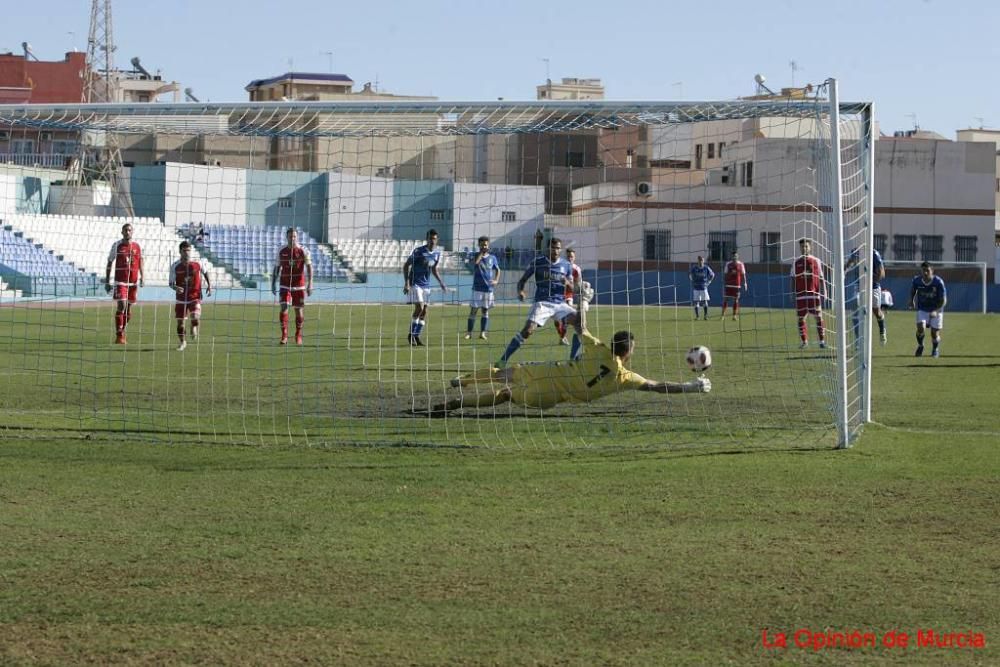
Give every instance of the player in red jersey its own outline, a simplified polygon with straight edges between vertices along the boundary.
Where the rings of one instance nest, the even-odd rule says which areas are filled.
[[[826,348],[825,333],[822,311],[823,302],[826,297],[826,283],[823,272],[823,266],[819,259],[811,255],[811,241],[805,237],[799,240],[801,255],[793,263],[791,274],[796,303],[799,333],[801,342],[800,348],[808,347],[808,337],[806,323],[806,315],[811,314],[815,316],[820,348]]]
[[[582,282],[582,270],[575,262],[575,258],[576,254],[574,248],[568,248],[565,252],[566,259],[570,264],[572,268],[571,281],[566,284],[564,295],[566,304],[573,305],[574,299],[573,285]],[[561,344],[566,345],[571,344],[567,338],[568,331],[567,326],[562,320],[556,320],[555,323],[560,339]]]
[[[728,302],[733,301],[733,321],[738,320],[740,297],[740,291],[748,291],[748,282],[744,263],[738,259],[738,251],[732,250],[730,261],[724,267],[724,290],[722,306],[722,316],[724,320]]]
[[[279,320],[281,327],[281,336],[279,344],[286,345],[288,337],[288,309],[290,303],[295,309],[296,334],[295,339],[297,345],[302,345],[302,331],[304,320],[303,312],[305,303],[305,297],[311,294],[313,286],[313,270],[309,251],[298,244],[297,230],[289,227],[286,232],[287,244],[279,250],[272,276],[272,293],[278,295],[280,306]],[[280,281],[280,295],[278,288]]]
[[[132,241],[133,227],[130,223],[122,226],[122,239],[113,243],[107,263],[105,281],[106,290],[117,303],[115,315],[116,344],[127,344],[125,329],[131,318],[131,310],[136,301],[138,288],[144,285],[144,277],[141,248],[138,243]],[[114,280],[112,283],[112,267],[114,271]]]
[[[175,315],[177,322],[177,334],[180,342],[177,350],[182,351],[186,348],[185,321],[189,314],[191,319],[191,336],[194,341],[198,339],[201,310],[202,284],[204,283],[206,296],[211,296],[211,287],[208,274],[199,263],[191,261],[191,243],[183,240],[179,247],[181,259],[171,265],[169,275],[169,285],[176,293]]]

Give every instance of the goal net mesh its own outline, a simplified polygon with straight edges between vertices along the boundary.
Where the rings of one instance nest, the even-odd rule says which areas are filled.
[[[85,106],[0,106],[0,126],[10,141],[33,142],[31,154],[9,155],[0,166],[0,368],[5,435],[31,437],[58,435],[273,445],[469,445],[482,447],[719,445],[827,447],[856,434],[864,418],[868,326],[851,327],[870,307],[871,130],[867,104],[840,104],[833,116],[825,87],[795,97],[695,103],[513,103],[371,102]],[[699,344],[712,350],[711,393],[632,392],[614,368],[597,381],[619,383],[622,391],[573,392],[559,386],[571,366],[573,327],[563,337],[552,319],[523,336],[535,299],[537,273],[525,271],[557,238],[595,291],[587,313],[587,330],[608,345],[619,330],[633,333],[636,349],[624,365],[647,381],[687,382],[697,377],[685,362],[688,349]],[[272,292],[272,277],[289,228],[310,255],[314,281],[301,311],[302,345],[296,343],[296,303],[288,309],[288,344],[281,345],[280,298]],[[109,256],[127,223],[141,251],[144,280],[124,330],[126,344],[116,344],[116,303],[104,285]],[[184,239],[213,289],[203,294],[197,339],[188,316],[180,339],[170,274]],[[805,238],[821,268],[825,297],[806,318],[807,346],[802,347],[792,271]],[[403,265],[434,230],[441,255],[432,262],[447,290],[431,275],[426,314],[417,314],[404,291]],[[488,314],[471,308],[480,236],[488,237],[496,281]],[[496,383],[455,389],[451,379],[496,367],[516,337],[524,338]],[[692,269],[700,255],[715,274],[702,301]],[[747,275],[722,308],[733,252]],[[110,135],[121,152],[121,167],[99,169]],[[839,282],[834,274],[854,250],[861,260]],[[432,408],[465,398],[466,406],[443,415]],[[471,406],[473,391],[501,397]],[[834,150],[830,131],[837,118],[841,144]],[[94,180],[90,173],[118,173],[114,182]],[[524,302],[519,299],[518,281],[527,274]],[[583,358],[603,351],[584,344]]]

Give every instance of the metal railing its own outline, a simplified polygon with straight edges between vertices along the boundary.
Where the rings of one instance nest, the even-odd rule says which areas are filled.
[[[36,167],[55,168],[62,169],[66,168],[70,160],[76,157],[76,154],[49,153],[0,153],[0,164],[7,164],[19,166]]]

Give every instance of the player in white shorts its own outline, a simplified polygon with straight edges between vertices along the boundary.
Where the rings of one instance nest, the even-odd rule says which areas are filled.
[[[437,247],[439,237],[437,232],[432,229],[427,232],[425,244],[414,249],[404,264],[403,270],[404,280],[403,292],[408,296],[408,303],[414,305],[414,309],[407,341],[410,346],[423,346],[420,336],[426,323],[427,307],[430,300],[430,281],[431,275],[436,279],[445,293],[449,291],[441,277],[438,268],[442,258],[441,249]]]
[[[941,337],[940,333],[943,327],[943,311],[947,303],[947,291],[943,280],[934,274],[933,268],[926,261],[921,264],[921,274],[914,278],[911,285],[910,302],[917,310],[916,321],[916,334],[917,346],[914,356],[923,356],[925,328],[929,326],[931,330],[932,344],[932,357],[937,358],[939,354],[939,348]]]
[[[699,307],[703,309],[704,320],[708,320],[709,286],[715,277],[714,271],[706,264],[703,256],[698,255],[696,264],[693,264],[689,272],[689,277],[692,287],[692,303],[694,310],[695,319],[699,319]]]
[[[489,323],[489,310],[493,307],[495,299],[494,289],[500,280],[501,271],[496,256],[490,253],[490,238],[482,235],[478,240],[479,251],[474,259],[473,278],[473,290],[470,302],[470,310],[467,321],[467,331],[465,335],[466,340],[471,339],[474,327],[477,310],[482,310],[482,316],[480,320],[480,339],[487,340]]]

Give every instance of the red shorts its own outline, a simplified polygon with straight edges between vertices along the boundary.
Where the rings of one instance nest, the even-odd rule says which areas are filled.
[[[201,307],[200,301],[186,302],[188,303],[181,302],[175,303],[175,315],[176,319],[185,319],[190,314],[193,319],[200,319]]]
[[[305,289],[292,289],[284,287],[281,287],[279,293],[279,303],[290,304],[296,308],[300,308],[304,306],[306,293]]]
[[[822,299],[820,296],[805,296],[796,298],[797,316],[802,318],[808,314],[821,315]]]
[[[738,300],[740,297],[741,286],[735,286],[725,285],[724,288],[724,298],[730,298]]]
[[[127,300],[130,304],[134,304],[137,299],[137,293],[138,287],[134,285],[116,284],[115,283],[112,295],[113,299],[117,301],[123,301]]]

